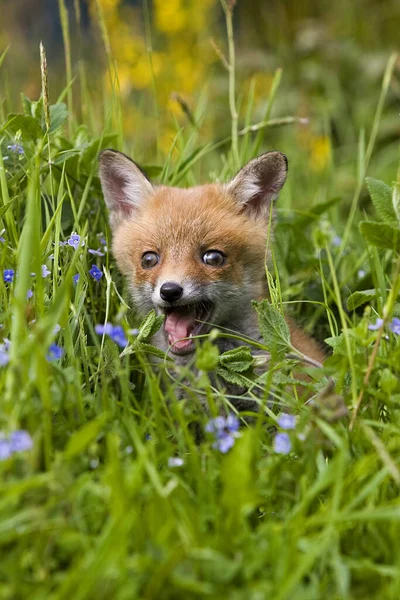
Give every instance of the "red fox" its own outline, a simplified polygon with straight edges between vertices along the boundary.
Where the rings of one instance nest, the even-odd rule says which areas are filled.
[[[112,249],[121,272],[127,277],[132,296],[139,311],[145,314],[154,308],[159,314],[165,313],[164,327],[156,335],[155,344],[163,350],[169,349],[179,363],[185,363],[192,358],[195,348],[194,336],[207,333],[213,327],[226,328],[248,338],[262,341],[257,322],[257,316],[251,305],[252,300],[259,300],[267,296],[264,260],[272,204],[286,180],[288,165],[285,155],[279,152],[268,152],[251,161],[227,184],[207,184],[186,189],[164,186],[153,186],[137,165],[122,153],[106,149],[100,156],[100,177],[105,200],[109,210],[113,239]],[[293,345],[312,359],[322,362],[324,356],[318,344],[288,319]],[[215,341],[222,352],[242,343],[222,336]]]

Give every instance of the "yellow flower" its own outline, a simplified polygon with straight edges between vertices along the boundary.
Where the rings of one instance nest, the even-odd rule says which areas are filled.
[[[322,171],[327,168],[331,161],[331,145],[329,137],[325,135],[315,136],[311,141],[310,148],[310,166],[313,170],[317,172]]]

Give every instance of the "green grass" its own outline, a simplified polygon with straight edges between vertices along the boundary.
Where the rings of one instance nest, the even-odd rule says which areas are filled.
[[[252,358],[243,353],[238,363],[223,359],[230,378],[245,377],[274,398],[273,411],[264,403],[250,426],[245,421],[232,449],[224,455],[213,448],[212,435],[197,442],[195,432],[203,431],[211,415],[229,411],[230,403],[222,380],[212,389],[207,373],[221,364],[210,339],[199,345],[196,361],[204,374],[199,378],[167,361],[154,369],[148,337],[156,325],[152,316],[140,325],[110,253],[111,240],[97,172],[97,156],[102,147],[119,146],[122,135],[106,105],[104,125],[96,134],[61,103],[66,94],[70,110],[73,96],[66,89],[59,102],[49,107],[47,86],[38,103],[25,98],[17,116],[2,115],[0,173],[0,236],[0,270],[13,269],[17,275],[12,283],[0,282],[0,339],[11,339],[8,364],[0,367],[0,428],[4,436],[21,428],[31,433],[34,448],[0,461],[0,599],[59,599],[206,598],[255,599],[398,598],[400,587],[400,506],[399,502],[400,416],[400,336],[389,330],[393,317],[400,317],[399,184],[368,182],[373,204],[369,203],[365,176],[394,178],[399,148],[384,148],[380,134],[394,62],[390,57],[382,85],[374,87],[367,127],[335,149],[331,163],[323,173],[312,171],[296,142],[300,124],[276,108],[282,72],[277,71],[270,100],[261,119],[253,115],[253,95],[240,99],[247,116],[233,120],[229,139],[201,139],[201,118],[214,107],[201,98],[193,123],[177,129],[174,149],[160,166],[146,156],[148,172],[168,184],[189,185],[210,179],[227,180],[239,165],[271,146],[288,153],[291,175],[277,206],[277,227],[268,274],[273,302],[265,335],[266,348],[290,352],[278,309],[281,305],[333,352],[321,370],[303,364],[311,379],[308,391],[312,401],[299,397],[290,383],[291,360],[282,360],[257,381],[252,372]],[[296,429],[289,432],[293,449],[287,456],[273,451],[277,414],[289,408],[297,417]],[[95,333],[95,325],[107,322],[123,325],[130,342],[127,352]],[[49,362],[46,357],[53,342],[65,350],[62,359]],[[231,112],[235,118],[236,82],[232,69],[229,85]],[[66,244],[73,231],[85,242],[77,250]],[[88,272],[93,263],[104,271],[100,281],[94,280]],[[271,113],[284,120],[285,127],[271,128]],[[385,319],[379,330],[368,329],[378,316]],[[186,385],[185,400],[176,401],[176,394]],[[200,394],[210,407],[207,415],[199,403]],[[119,106],[116,88],[108,106]],[[105,256],[90,255],[88,249],[102,250]],[[170,464],[173,457],[182,458],[181,467]],[[23,154],[7,147],[20,143]],[[42,264],[51,272],[41,278]],[[235,47],[230,37],[230,61]]]

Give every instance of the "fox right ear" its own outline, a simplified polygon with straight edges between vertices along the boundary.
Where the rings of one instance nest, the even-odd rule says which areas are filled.
[[[110,215],[110,224],[114,228],[133,213],[146,199],[154,194],[154,189],[152,185],[145,175],[135,163],[122,153],[108,149],[101,152],[99,159],[99,171],[102,188],[104,196]]]
[[[280,152],[272,151],[264,154],[252,160],[244,167],[239,172],[226,186],[227,190],[237,201],[243,208],[246,213],[256,218],[260,217],[268,220],[272,204],[285,182],[287,176],[288,164],[286,156]]]

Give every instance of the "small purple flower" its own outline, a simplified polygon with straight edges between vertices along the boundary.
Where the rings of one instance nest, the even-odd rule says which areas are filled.
[[[0,367],[3,366],[7,365],[10,359],[8,352],[8,348],[5,343],[1,343],[3,344],[0,344]]]
[[[76,285],[77,285],[78,282],[80,278],[80,274],[78,273],[74,275],[72,279],[73,279],[73,284]]]
[[[128,343],[123,327],[120,325],[113,326],[111,323],[107,323],[103,325],[100,324],[95,326],[95,330],[97,334],[102,335],[108,335],[119,347],[124,348]]]
[[[114,341],[119,347],[124,348],[128,343],[128,341],[125,335],[124,329],[119,325],[115,325],[117,326],[114,326],[113,330],[109,335],[113,342]]]
[[[342,241],[342,240],[338,235],[334,235],[331,241],[332,241],[332,245],[335,247],[339,247],[341,245]]]
[[[60,241],[59,244],[60,248],[61,247],[68,245],[68,241]]]
[[[103,273],[96,265],[92,265],[91,270],[90,268],[89,273],[96,281],[100,281],[100,280],[103,275]]]
[[[99,242],[102,246],[106,246],[107,244],[106,237],[105,239],[104,234],[100,233],[99,235],[98,233],[99,241]]]
[[[61,328],[61,327],[57,322],[53,329],[53,334],[56,335],[60,332]]]
[[[110,335],[113,330],[113,326],[111,323],[107,323],[105,324],[99,324],[95,325],[95,332],[100,335]]]
[[[184,462],[184,461],[182,458],[178,457],[169,457],[168,460],[168,465],[170,468],[179,467],[183,466]]]
[[[15,153],[22,155],[24,154],[24,150],[22,146],[19,144],[15,143],[10,145],[9,146],[8,144],[7,149],[10,150]]]
[[[278,424],[280,428],[288,430],[290,429],[294,429],[296,425],[296,417],[293,415],[285,413],[282,413],[278,419]]]
[[[218,439],[212,444],[212,447],[222,453],[226,453],[233,447],[235,440],[234,436],[232,435],[225,435],[225,436]]]
[[[32,298],[33,294],[33,291],[30,289],[27,290],[26,299],[28,299]]]
[[[274,443],[274,449],[275,453],[282,454],[289,454],[289,453],[291,449],[291,443],[289,435],[286,433],[279,433],[275,436]]]
[[[12,453],[11,445],[8,439],[0,438],[0,460],[5,460],[10,457]]]
[[[232,414],[227,417],[219,416],[209,421],[205,427],[205,431],[214,435],[215,439],[212,445],[213,448],[218,450],[222,453],[228,452],[234,444],[235,438],[240,436],[238,431],[239,427],[239,420]]]
[[[63,348],[54,343],[50,345],[46,358],[49,362],[55,361],[61,359],[64,353],[64,352]]]
[[[5,283],[9,283],[13,282],[14,278],[15,271],[12,269],[7,269],[3,271],[3,279]]]
[[[46,265],[42,265],[41,268],[41,272],[42,278],[44,278],[51,274],[51,273],[50,269],[49,271]]]
[[[5,238],[1,236],[0,237],[0,243],[5,243]]]
[[[18,430],[11,433],[10,438],[11,452],[19,452],[29,450],[33,447],[33,443],[32,439],[30,435],[27,431],[22,430]]]
[[[135,328],[131,329],[129,329],[128,332],[130,335],[138,335],[139,333],[139,329]]]
[[[104,256],[104,253],[99,250],[89,249],[88,248],[88,253],[101,257]]]
[[[389,324],[389,329],[396,335],[400,335],[400,319],[398,318],[393,318],[391,322]]]
[[[371,324],[368,326],[368,330],[376,330],[380,329],[384,321],[383,319],[379,318],[377,318],[375,324]]]
[[[67,244],[72,247],[76,249],[80,246],[84,246],[84,242],[85,241],[81,240],[81,236],[75,233],[72,233],[70,237],[67,241]]]

